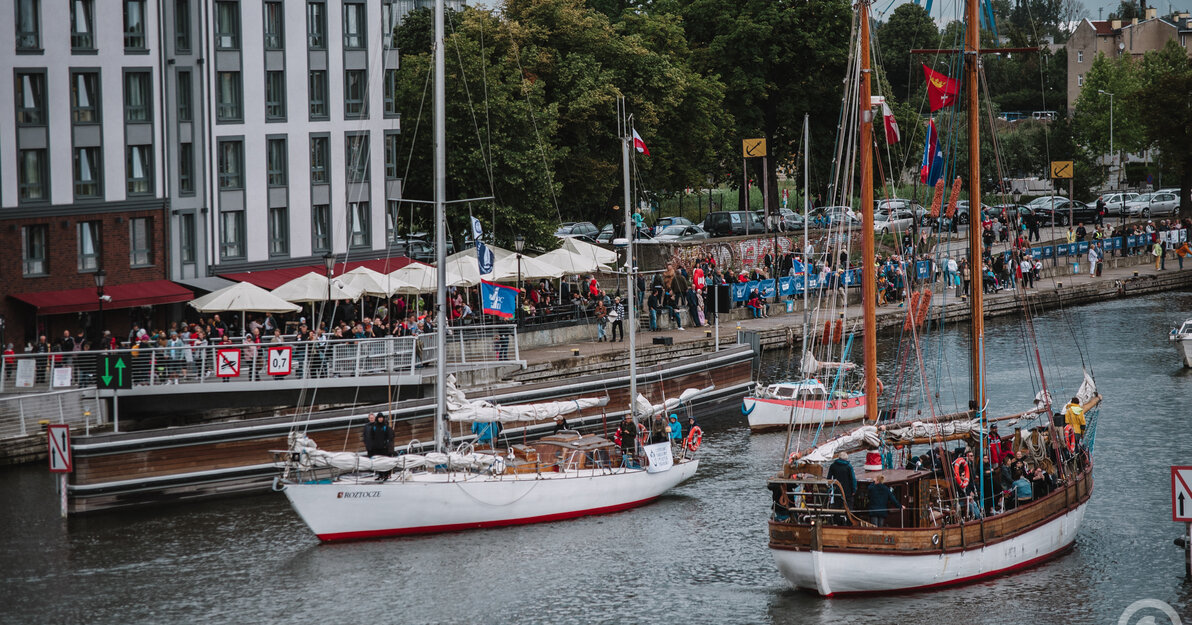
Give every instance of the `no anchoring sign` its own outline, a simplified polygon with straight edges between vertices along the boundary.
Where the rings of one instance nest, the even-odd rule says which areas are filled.
[[[1172,466],[1171,470],[1172,490],[1172,504],[1173,522],[1192,522],[1192,466]]]

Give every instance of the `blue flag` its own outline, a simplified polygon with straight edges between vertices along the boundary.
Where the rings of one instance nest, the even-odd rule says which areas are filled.
[[[475,242],[477,252],[479,273],[481,276],[493,273],[494,257],[492,251],[488,249],[481,239],[483,234],[481,224],[477,218],[472,217],[471,220],[473,239]]]
[[[483,301],[483,313],[491,314],[504,319],[512,319],[515,315],[517,304],[518,289],[485,281],[481,281],[481,294]]]

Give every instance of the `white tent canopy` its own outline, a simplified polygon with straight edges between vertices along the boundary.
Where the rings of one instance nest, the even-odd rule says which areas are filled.
[[[563,277],[564,269],[550,263],[539,260],[540,257],[533,257],[522,255],[519,262],[516,254],[497,260],[494,264],[493,274],[484,278],[494,281],[505,281],[516,280],[520,274],[522,280],[539,279],[550,279]]]
[[[189,302],[191,307],[202,313],[231,312],[253,312],[282,313],[299,311],[300,307],[281,298],[260,287],[247,282],[240,282],[210,293]]]
[[[435,292],[437,283],[437,271],[435,267],[419,263],[412,263],[387,275],[393,287],[393,293],[414,294]]]
[[[285,283],[273,290],[273,294],[289,302],[319,302],[329,300],[354,300],[360,296],[360,291],[345,284],[342,278],[331,278],[329,288],[327,276],[311,272]]]
[[[603,248],[572,237],[564,237],[562,247],[583,257],[589,258],[602,265],[614,265],[617,261],[617,252]]]
[[[592,257],[580,255],[564,247],[535,257],[535,260],[558,268],[566,275],[580,275],[594,273],[605,268]]]
[[[340,278],[349,290],[356,290],[366,295],[380,297],[387,297],[393,294],[395,286],[389,276],[363,266],[360,266],[341,275]]]

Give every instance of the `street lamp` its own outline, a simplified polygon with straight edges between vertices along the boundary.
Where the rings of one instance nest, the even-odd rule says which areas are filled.
[[[517,280],[519,299],[520,299],[522,291],[521,264],[522,254],[525,248],[525,239],[523,235],[519,234],[515,236],[514,243],[516,253],[517,265],[517,271],[518,275]],[[520,316],[520,301],[515,308],[515,325]]]
[[[327,279],[327,295],[325,303],[325,310],[330,306],[331,296],[331,279],[335,261],[335,257],[332,253],[328,252],[323,255],[325,275]],[[329,330],[332,321],[329,315],[327,327]]]
[[[1114,124],[1113,120],[1114,116],[1113,107],[1114,93],[1109,92],[1099,89],[1097,93],[1110,96],[1110,156],[1111,154],[1110,168],[1112,169],[1115,159],[1113,136],[1113,128]],[[1116,179],[1112,189],[1115,191],[1118,185]],[[1123,202],[1123,217],[1124,215],[1124,200]]]
[[[106,281],[106,271],[101,268],[96,271],[93,276],[97,294],[98,304],[98,336],[102,341],[104,326],[104,310],[103,308],[105,295],[104,288]]]

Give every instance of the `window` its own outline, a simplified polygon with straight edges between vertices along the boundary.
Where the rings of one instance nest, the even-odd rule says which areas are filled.
[[[176,0],[174,17],[175,23],[175,52],[178,54],[185,54],[191,52],[190,25],[190,9],[189,0]]]
[[[45,149],[26,149],[18,151],[18,188],[19,200],[24,202],[48,201],[48,182],[46,178],[46,162],[47,158]]]
[[[398,143],[399,136],[395,133],[387,132],[384,137],[385,174],[386,180],[394,180],[398,179]]]
[[[311,120],[322,119],[327,119],[329,116],[327,105],[327,72],[324,70],[312,70],[309,76],[309,116]]]
[[[398,73],[396,69],[386,69],[384,73],[383,85],[384,87],[384,116],[387,118],[394,118],[399,116],[397,103],[398,83]]]
[[[243,116],[242,112],[241,83],[240,72],[233,71],[231,72],[219,72],[217,76],[217,121],[241,121]]]
[[[153,193],[153,170],[151,146],[147,145],[127,146],[127,195],[147,195]]]
[[[310,141],[311,145],[310,168],[310,180],[312,184],[325,184],[329,182],[327,165],[329,158],[329,149],[328,138],[325,136],[312,136]]]
[[[369,243],[369,202],[353,202],[349,204],[349,238],[348,243],[351,248],[368,247]]]
[[[286,100],[285,93],[286,85],[283,71],[267,71],[265,87],[265,115],[266,121],[284,121],[286,117]]]
[[[39,276],[48,274],[47,255],[46,249],[48,234],[48,226],[44,225],[22,226],[22,276]]]
[[[243,211],[229,211],[221,213],[221,258],[226,259],[239,259],[245,256],[244,236],[245,232],[245,220]]]
[[[392,244],[397,239],[397,228],[400,221],[399,213],[400,203],[398,200],[387,200],[386,205],[386,240],[388,244]]]
[[[74,124],[91,124],[100,122],[99,107],[100,100],[98,88],[99,82],[99,76],[97,72],[73,72],[71,76],[71,119]]]
[[[74,194],[76,199],[96,199],[101,197],[102,193],[101,180],[102,180],[101,153],[99,147],[75,147],[73,156],[74,164]]]
[[[352,183],[369,182],[369,138],[367,134],[351,134],[346,137],[345,145],[346,149],[346,164],[347,182]]]
[[[308,48],[314,50],[326,50],[326,5],[322,2],[307,2],[307,28]]]
[[[46,119],[45,83],[46,77],[44,73],[17,73],[16,78],[16,119],[18,126],[38,126],[46,124]]]
[[[398,47],[397,38],[397,30],[400,22],[397,8],[392,0],[384,0],[382,7],[382,41],[384,49],[395,49]]]
[[[367,72],[363,70],[346,70],[344,90],[345,105],[344,114],[345,118],[367,118]]]
[[[287,150],[286,139],[282,138],[272,138],[267,140],[267,180],[269,186],[285,186],[287,182]]]
[[[365,5],[361,3],[345,3],[343,7],[343,46],[345,50],[366,49],[366,20]]]
[[[145,7],[145,0],[124,0],[124,47],[128,50],[146,50]]]
[[[101,245],[101,222],[95,221],[86,221],[77,223],[78,255],[77,265],[79,272],[90,272],[98,270]]]
[[[40,50],[40,35],[39,0],[16,0],[16,49],[21,50]]]
[[[1083,86],[1084,83],[1083,74],[1078,74],[1078,86]]]
[[[193,195],[195,192],[194,179],[194,161],[193,144],[188,142],[179,143],[178,180],[180,195]]]
[[[331,235],[330,209],[329,205],[323,204],[312,206],[312,251],[317,252],[323,252],[330,251]]]
[[[289,232],[287,211],[287,207],[271,207],[269,210],[268,222],[269,234],[269,252],[270,256],[283,256],[288,254],[288,240]]]
[[[284,10],[282,2],[274,1],[266,1],[264,5],[264,46],[266,50],[279,50],[284,49]]]
[[[91,51],[95,49],[93,32],[94,22],[93,16],[94,10],[94,0],[71,0],[71,46],[74,51]]]
[[[195,262],[196,258],[196,245],[197,237],[195,227],[195,217],[193,213],[186,213],[179,216],[179,243],[180,259],[183,264],[191,264]]]
[[[125,73],[125,122],[151,122],[151,76],[149,72],[141,71],[130,71]]]
[[[179,69],[177,76],[177,112],[179,122],[193,122],[192,103],[192,86],[191,71]]]
[[[1077,51],[1077,62],[1079,63],[1083,63],[1084,54],[1083,51]]]
[[[219,141],[218,181],[220,190],[235,190],[244,188],[243,164],[243,142],[239,140]]]
[[[151,241],[152,235],[152,218],[143,217],[141,218],[130,218],[129,223],[130,230],[129,237],[130,267],[140,267],[151,266],[153,262]]]
[[[234,50],[240,47],[239,31],[240,27],[239,10],[239,2],[225,1],[216,1],[215,6],[215,40],[217,49]]]

